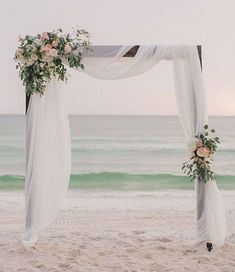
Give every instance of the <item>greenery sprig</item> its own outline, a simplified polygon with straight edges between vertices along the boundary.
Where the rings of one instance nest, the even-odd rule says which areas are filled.
[[[211,167],[212,158],[213,154],[217,151],[217,146],[220,142],[220,138],[216,136],[211,138],[210,135],[215,133],[215,129],[209,129],[208,125],[204,126],[205,131],[202,135],[202,133],[195,137],[192,142],[189,143],[190,159],[182,164],[182,169],[185,174],[189,176],[190,180],[193,181],[196,179],[203,182],[207,182],[209,180],[215,180],[216,178],[214,173]]]
[[[54,76],[63,81],[67,80],[69,75],[65,66],[63,60],[67,60],[69,66],[73,68],[79,68],[84,69],[84,65],[82,63],[82,52],[90,46],[89,33],[84,30],[74,29],[73,34],[63,34],[62,28],[56,31],[48,32],[44,32],[35,36],[26,35],[25,38],[18,37],[20,44],[15,54],[14,58],[17,63],[16,68],[19,69],[19,74],[28,95],[35,94],[43,95],[48,81]]]

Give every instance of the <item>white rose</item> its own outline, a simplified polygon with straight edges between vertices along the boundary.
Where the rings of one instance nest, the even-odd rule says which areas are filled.
[[[72,49],[70,45],[67,43],[64,48],[64,52],[67,54],[71,52]]]

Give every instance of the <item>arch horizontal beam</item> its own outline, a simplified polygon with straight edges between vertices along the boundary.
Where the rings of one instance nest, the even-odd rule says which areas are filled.
[[[103,56],[103,53],[106,52],[112,52],[115,48],[119,48],[122,46],[120,45],[95,45],[90,47],[91,51],[93,50],[91,49],[95,49],[96,53],[100,51],[100,56]],[[134,57],[136,54],[140,46],[141,45],[135,45],[122,57]],[[197,48],[200,61],[200,62],[202,66],[202,47],[201,45],[197,45]],[[99,54],[95,55],[98,57],[99,57]]]
[[[110,51],[113,49],[117,47],[122,47],[119,45],[95,45],[90,47],[92,51],[92,48],[95,48],[97,52],[97,49],[103,51],[101,52]],[[134,57],[136,54],[140,46],[141,45],[135,45],[122,57]],[[202,47],[201,45],[197,45],[197,48],[200,62],[201,68],[202,70]],[[27,114],[28,107],[30,99],[30,95],[27,95],[26,93],[26,108],[25,113]]]

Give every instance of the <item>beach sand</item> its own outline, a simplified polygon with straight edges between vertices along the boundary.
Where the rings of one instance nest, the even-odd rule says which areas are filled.
[[[136,192],[126,192],[76,191],[70,191],[64,204],[64,208],[58,215],[50,227],[40,234],[36,248],[24,248],[20,242],[20,237],[23,226],[24,195],[22,191],[0,193],[0,272],[21,272],[48,271],[57,272],[62,271],[91,272],[154,271],[158,272],[177,271],[212,271],[231,272],[235,270],[235,191],[222,191],[225,200],[228,231],[226,243],[222,248],[210,253],[206,251],[205,246],[196,244],[194,202],[194,192],[188,191]]]

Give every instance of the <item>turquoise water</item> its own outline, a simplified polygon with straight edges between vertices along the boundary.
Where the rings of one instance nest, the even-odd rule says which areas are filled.
[[[178,118],[174,116],[70,116],[72,143],[72,172],[70,186],[75,188],[88,189],[148,190],[169,189],[193,189],[193,184],[188,181],[187,177],[182,176],[181,169],[181,163],[187,159],[187,151],[184,136]],[[24,150],[24,116],[0,116],[0,189],[16,189],[24,187],[24,171],[25,167]],[[210,126],[217,130],[217,134],[221,137],[222,143],[215,158],[214,169],[218,174],[218,185],[225,189],[235,189],[235,117],[210,117]]]

